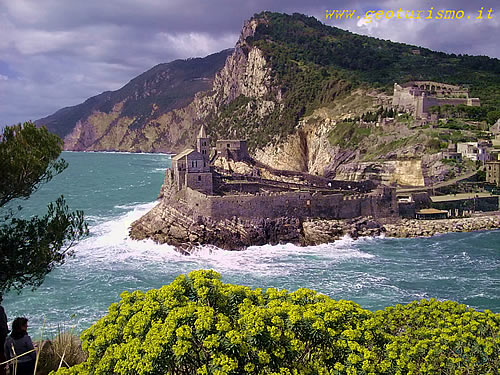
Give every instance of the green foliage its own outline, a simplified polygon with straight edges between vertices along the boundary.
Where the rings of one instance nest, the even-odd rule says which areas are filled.
[[[329,141],[331,145],[335,146],[337,145],[343,147],[341,148],[355,149],[363,139],[371,134],[371,129],[358,123],[348,122],[341,122],[336,125],[330,132],[328,136]]]
[[[495,110],[487,113],[487,120],[488,124],[493,125],[500,117],[500,110]]]
[[[264,146],[275,139],[280,139],[294,132],[299,121],[303,116],[310,115],[315,108],[332,101],[336,97],[350,91],[351,85],[344,80],[339,78],[337,73],[311,66],[301,66],[291,63],[285,76],[280,78],[280,86],[283,93],[282,102],[277,104],[267,113],[262,117],[257,114],[256,99],[239,96],[226,106],[210,120],[209,127],[211,134],[217,138],[233,137],[247,139],[251,150]],[[269,97],[271,102],[276,98]]]
[[[60,173],[68,166],[64,160],[57,160],[63,146],[63,141],[57,136],[48,132],[46,128],[36,128],[32,122],[27,122],[22,125],[21,124],[10,127],[6,127],[0,140],[0,174],[2,178],[0,182],[0,207],[15,198],[28,198],[41,184],[49,181],[55,175]]]
[[[369,111],[365,113],[361,116],[361,120],[365,121],[366,122],[374,122],[378,121],[379,117],[382,119],[385,118],[394,118],[396,114],[396,113],[392,108],[388,109],[381,106],[377,111],[373,112]]]
[[[437,136],[443,141],[454,143],[474,141],[478,138],[465,132],[458,130],[448,131],[444,130],[446,131],[441,131]],[[446,124],[443,124],[441,121],[438,127],[441,128],[446,128]]]
[[[440,138],[429,138],[426,143],[425,145],[426,147],[426,151],[430,153],[434,153],[438,152],[442,149],[443,149],[447,147],[447,143],[442,141]]]
[[[270,94],[260,99],[239,97],[211,118],[209,127],[214,137],[238,137],[248,139],[250,150],[262,147],[273,141],[279,140],[294,132],[300,119],[312,113],[316,108],[329,105],[335,99],[349,94],[353,88],[363,87],[368,88],[374,87],[391,92],[394,82],[402,83],[411,80],[433,80],[455,84],[470,85],[471,95],[480,97],[483,107],[449,106],[450,117],[461,117],[477,121],[486,121],[488,112],[500,108],[500,61],[488,58],[447,54],[420,48],[420,55],[414,55],[411,51],[417,47],[355,34],[323,24],[314,18],[298,14],[289,15],[269,12],[264,12],[254,16],[259,22],[254,35],[248,37],[242,45],[243,53],[256,46],[262,51],[271,71]],[[394,112],[381,107],[376,113],[369,112],[362,115],[361,119],[368,122],[377,121],[378,117],[396,117]],[[259,101],[274,102],[274,107],[265,113],[259,113]],[[396,116],[398,122],[411,122],[412,118]]]
[[[220,275],[212,271],[194,271],[187,276],[181,275],[170,284],[158,290],[127,292],[121,293],[122,301],[110,305],[108,314],[82,334],[83,348],[89,355],[88,361],[68,369],[59,369],[58,374],[298,374],[493,374],[500,365],[500,314],[494,314],[489,311],[477,312],[455,302],[417,301],[405,306],[398,305],[373,313],[350,301],[337,301],[307,289],[300,289],[292,293],[272,288],[265,291],[221,282]]]
[[[405,306],[399,305],[375,313],[370,325],[381,327],[382,337],[388,341],[385,347],[387,358],[392,361],[387,373],[415,374],[494,374],[500,367],[500,314],[495,314],[488,310],[478,312],[451,301],[442,302],[432,299],[413,302]]]
[[[52,270],[55,265],[63,263],[66,256],[70,254],[70,248],[76,241],[89,232],[81,211],[71,212],[62,197],[49,204],[47,214],[41,217],[34,217],[23,219],[16,217],[16,212],[6,204],[16,199],[26,199],[42,184],[48,182],[68,166],[64,160],[57,160],[62,150],[63,140],[48,132],[46,128],[37,128],[30,122],[23,124],[5,128],[3,135],[0,139],[0,196],[0,263],[0,295],[12,289],[19,291],[26,286],[35,288],[41,284],[46,274]]]
[[[454,119],[449,119],[449,120],[445,122],[443,121],[439,121],[438,126],[440,128],[445,128],[457,130],[473,130],[477,128],[465,122]]]
[[[265,20],[259,24],[253,37],[246,38],[248,42],[266,51],[279,74],[286,72],[292,61],[304,64],[334,68],[351,82],[366,82],[376,86],[390,88],[394,82],[403,82],[411,80],[432,80],[454,84],[470,84],[470,95],[479,97],[483,106],[488,105],[500,109],[500,60],[481,56],[458,55],[432,51],[424,48],[419,48],[420,54],[415,56],[411,51],[417,47],[361,35],[325,25],[313,17],[297,14],[290,15],[268,12],[262,12],[255,17]]]

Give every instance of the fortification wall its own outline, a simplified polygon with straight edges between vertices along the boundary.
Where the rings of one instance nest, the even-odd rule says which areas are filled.
[[[428,112],[430,107],[433,106],[442,106],[447,104],[450,105],[457,106],[462,104],[464,105],[468,105],[468,99],[466,98],[440,98],[427,97],[423,98],[423,112]]]
[[[185,202],[181,202],[184,204],[190,209],[192,210],[195,216],[199,216],[212,217],[212,196],[206,195],[198,191],[194,190],[190,188],[186,188],[181,192],[184,196]]]
[[[397,204],[395,200],[395,194],[384,194],[376,193],[353,196],[344,196],[340,194],[323,195],[318,193],[302,192],[294,192],[276,193],[268,195],[242,195],[208,196],[188,188],[186,192],[186,203],[196,216],[208,216],[216,220],[229,219],[233,217],[253,219],[287,217],[300,218],[347,219],[362,216],[387,217],[397,214]]]
[[[468,98],[467,101],[467,105],[470,106],[480,106],[480,99],[478,98]]]
[[[414,112],[416,103],[414,95],[409,92],[408,89],[405,89],[398,85],[395,86],[392,105],[397,106],[401,109]]]
[[[202,191],[208,194],[213,194],[213,186],[212,173],[208,172],[203,173],[185,173],[185,184],[189,187],[197,190]]]

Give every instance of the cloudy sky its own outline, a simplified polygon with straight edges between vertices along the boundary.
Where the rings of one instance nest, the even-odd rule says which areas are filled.
[[[500,58],[498,36],[500,32],[500,3],[496,0],[477,1],[463,0],[274,0],[12,0],[0,0],[0,126],[43,117],[63,107],[77,104],[103,91],[118,89],[137,75],[157,64],[180,58],[203,56],[234,46],[243,22],[257,12],[268,10],[290,13],[298,12],[314,16],[326,24],[381,38],[408,43],[448,52],[490,56]],[[426,10],[426,15],[431,7],[436,11],[442,9],[464,10],[466,16],[460,20],[374,20],[368,24],[363,19],[339,20],[326,20],[326,10],[341,9],[356,10],[356,15],[363,15],[369,10]],[[482,20],[476,19],[480,7],[484,8]],[[487,19],[487,11],[492,7],[491,19]]]

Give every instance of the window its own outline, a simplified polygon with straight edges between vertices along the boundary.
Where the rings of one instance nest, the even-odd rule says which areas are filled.
[[[202,176],[198,175],[198,181],[201,181],[201,177]]]
[[[227,148],[230,148],[230,144],[227,144]]]

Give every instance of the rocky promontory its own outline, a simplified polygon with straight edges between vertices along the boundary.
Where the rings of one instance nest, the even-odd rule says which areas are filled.
[[[316,245],[333,242],[347,235],[353,238],[380,236],[402,238],[425,237],[452,232],[469,232],[483,230],[491,230],[500,228],[500,212],[463,218],[435,220],[423,220],[405,219],[395,220],[390,223],[383,223],[371,217],[363,217],[347,220],[301,220],[294,218],[260,219],[253,220],[236,218],[229,220],[216,221],[207,217],[195,217],[182,204],[165,199],[144,216],[132,224],[130,231],[131,238],[141,240],[149,238],[158,243],[165,243],[175,246],[178,251],[189,254],[190,250],[200,245],[211,245],[228,250],[242,250],[250,246],[270,244],[289,243],[303,246]]]
[[[222,249],[231,250],[240,250],[253,245],[259,245],[285,243],[300,243],[301,235],[301,224],[299,220],[290,218],[247,220],[238,219],[217,221],[207,217],[198,216],[194,219],[192,213],[179,203],[167,200],[163,200],[145,215],[133,223],[130,232],[130,238],[138,240],[149,238],[158,243],[165,243],[175,246],[180,252],[189,252],[190,249],[199,245],[212,245]]]

